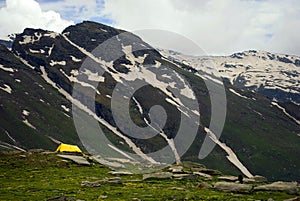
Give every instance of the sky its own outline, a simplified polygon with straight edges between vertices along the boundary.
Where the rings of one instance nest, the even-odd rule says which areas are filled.
[[[300,0],[294,0],[181,0],[72,0],[0,0],[0,36],[4,36],[11,33],[18,33],[23,31],[25,27],[40,28],[60,32],[68,26],[74,24],[87,20],[95,21],[130,31],[134,31],[144,29],[159,29],[169,31],[183,36],[193,41],[210,55],[228,55],[233,53],[251,49],[268,51],[276,53],[282,53],[300,56]],[[147,39],[150,44],[155,42],[159,44],[159,37],[153,37]],[[173,43],[179,42],[174,39]]]

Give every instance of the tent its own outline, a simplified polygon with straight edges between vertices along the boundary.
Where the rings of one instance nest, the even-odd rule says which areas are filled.
[[[74,152],[78,153],[82,153],[82,152],[78,146],[74,145],[66,144],[62,143],[57,147],[56,152],[69,152],[74,153]]]

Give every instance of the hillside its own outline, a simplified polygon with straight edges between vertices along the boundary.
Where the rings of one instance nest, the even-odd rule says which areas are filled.
[[[227,102],[226,122],[220,140],[209,130],[211,117],[214,113],[211,109],[211,98],[204,79],[194,72],[195,67],[191,64],[166,58],[140,38],[130,33],[101,24],[90,22],[84,22],[65,29],[61,34],[39,29],[25,29],[23,33],[16,36],[11,49],[7,49],[4,45],[0,45],[0,112],[0,133],[1,149],[13,149],[26,150],[39,148],[54,150],[60,142],[77,144],[92,154],[99,155],[104,159],[119,158],[141,162],[141,165],[163,161],[169,163],[179,163],[183,161],[195,161],[205,164],[208,168],[218,169],[224,173],[237,175],[242,173],[249,177],[259,174],[265,176],[270,180],[300,181],[300,162],[298,158],[300,152],[299,105],[289,102],[276,102],[261,94],[246,90],[230,82],[224,83]],[[205,139],[210,142],[214,141],[217,145],[207,157],[201,160],[197,157]],[[104,131],[105,137],[99,138],[99,128]],[[163,106],[165,113],[161,112],[160,108],[152,109],[157,105]],[[294,103],[298,101],[298,96],[292,94]],[[220,87],[219,83],[213,82],[215,89]],[[108,39],[112,39],[112,43],[105,43]],[[300,91],[292,84],[293,90]],[[159,151],[166,147],[164,154]],[[102,49],[96,48],[103,43]],[[207,75],[211,81],[213,76]],[[139,126],[134,127],[132,123]]]

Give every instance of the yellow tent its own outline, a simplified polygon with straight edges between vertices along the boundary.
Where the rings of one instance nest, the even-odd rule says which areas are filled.
[[[65,144],[61,143],[56,150],[56,152],[73,152],[82,153],[82,152],[78,146],[74,145]]]

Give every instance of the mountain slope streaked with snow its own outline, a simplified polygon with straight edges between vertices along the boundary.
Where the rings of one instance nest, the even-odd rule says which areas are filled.
[[[233,54],[229,56],[191,56],[185,55],[172,51],[164,50],[160,50],[160,53],[168,59],[183,63],[191,67],[200,73],[203,72],[220,77],[231,84],[241,89],[245,89],[266,95],[272,99],[275,99],[282,102],[286,102],[293,101],[299,104],[300,102],[300,57],[281,54],[275,54],[263,51],[259,51],[251,50]]]

